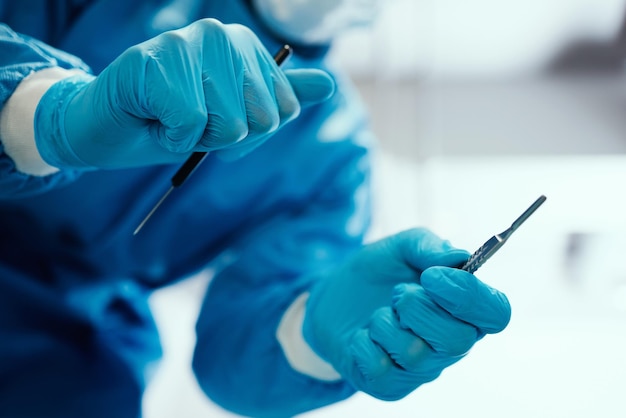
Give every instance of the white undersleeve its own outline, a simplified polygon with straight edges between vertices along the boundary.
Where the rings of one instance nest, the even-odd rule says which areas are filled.
[[[289,363],[294,370],[317,379],[327,381],[336,381],[341,379],[340,375],[332,366],[317,355],[306,342],[302,334],[302,329],[306,308],[306,304],[309,294],[306,293],[299,296],[290,306],[283,315],[277,331],[277,338]]]
[[[41,157],[35,144],[34,119],[38,103],[50,86],[60,80],[83,72],[79,70],[68,70],[57,67],[51,67],[32,73],[22,80],[14,92],[0,111],[0,141],[4,147],[4,151],[14,162],[17,170],[23,173],[36,176],[44,176],[57,172],[58,168],[48,165]]]

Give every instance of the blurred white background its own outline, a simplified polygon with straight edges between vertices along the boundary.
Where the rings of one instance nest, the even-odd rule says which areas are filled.
[[[377,197],[372,239],[418,225],[427,226],[459,246],[473,251],[492,235],[503,230],[542,193],[549,198],[542,207],[480,271],[478,277],[507,293],[513,306],[513,321],[503,333],[484,338],[464,360],[445,371],[441,377],[400,402],[386,403],[359,394],[345,402],[310,413],[305,417],[454,417],[623,418],[626,414],[626,264],[622,258],[626,248],[626,76],[623,65],[626,54],[626,0],[395,0],[386,5],[375,28],[348,33],[332,50],[333,60],[350,71],[372,115],[373,126],[381,142],[375,179]],[[165,357],[161,368],[145,397],[145,418],[233,417],[206,400],[194,382],[189,365],[194,342],[193,327],[205,281],[200,277],[156,293],[151,302],[162,333]]]

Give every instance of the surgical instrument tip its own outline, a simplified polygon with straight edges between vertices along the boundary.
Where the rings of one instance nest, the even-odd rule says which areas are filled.
[[[525,211],[515,220],[511,226],[511,229],[514,231],[527,219],[547,200],[546,196],[542,195]]]
[[[502,232],[493,236],[478,249],[460,269],[473,273],[481,266],[499,249],[500,249],[512,234],[523,223],[547,200],[546,196],[542,195],[530,206],[513,222],[509,228]]]
[[[143,227],[150,218],[156,211],[158,208],[173,190],[176,187],[172,186],[167,190],[167,191],[154,206],[137,227],[134,231],[132,235],[136,235]]]
[[[171,179],[171,186],[167,191],[154,206],[134,231],[132,235],[136,235],[143,227],[158,208],[173,190],[174,189],[180,187],[191,175],[202,162],[208,154],[208,152],[198,151],[192,153],[179,169],[176,172]],[[279,51],[275,54],[273,58],[276,64],[279,66],[292,54],[292,48],[288,45],[283,45]]]

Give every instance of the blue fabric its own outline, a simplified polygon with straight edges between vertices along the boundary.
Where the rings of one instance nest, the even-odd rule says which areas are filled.
[[[81,174],[66,170],[40,179],[19,174],[4,153],[0,157],[0,411],[12,417],[137,417],[149,370],[159,356],[158,337],[145,304],[150,290],[181,280],[222,259],[231,260],[213,281],[197,324],[198,342],[193,368],[205,393],[225,407],[252,416],[288,416],[340,400],[354,392],[347,383],[329,384],[311,379],[290,369],[275,338],[276,326],[285,307],[302,291],[311,286],[309,272],[336,262],[359,246],[369,221],[368,173],[370,136],[361,106],[355,102],[349,87],[337,74],[340,92],[327,102],[303,109],[301,115],[255,151],[240,160],[226,163],[210,155],[183,187],[175,191],[136,237],[133,230],[166,189],[178,164],[129,169],[88,171]],[[201,17],[214,17],[226,22],[240,22],[252,27],[271,52],[282,44],[258,27],[244,2],[186,0],[0,1],[0,20],[8,25],[0,27],[0,79],[3,104],[28,71],[53,65],[88,68],[97,75],[125,49],[169,29],[183,26]],[[283,68],[316,67],[326,69],[321,55],[296,53]]]

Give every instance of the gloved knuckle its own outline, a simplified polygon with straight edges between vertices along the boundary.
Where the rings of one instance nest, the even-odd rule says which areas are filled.
[[[398,379],[398,376],[390,373],[375,379],[370,379],[365,381],[360,389],[366,393],[378,399],[389,401],[396,401],[405,397],[415,390],[423,381],[416,379],[407,380],[403,379]]]
[[[444,350],[447,355],[454,357],[465,355],[472,347],[476,340],[476,331],[472,329],[468,329],[467,331],[458,332],[458,333],[450,338],[445,345]]]
[[[494,330],[496,333],[499,332],[503,331],[508,325],[510,321],[511,317],[511,313],[510,308],[508,311],[507,309],[506,314],[505,314],[499,317],[499,322],[496,326]]]
[[[119,56],[127,60],[130,59],[135,59],[144,55],[145,46],[140,44],[136,45],[134,45],[130,47]]]
[[[278,127],[280,123],[280,118],[277,112],[270,110],[264,110],[256,113],[253,118],[250,118],[251,130],[257,133],[269,133],[275,131]]]
[[[238,118],[226,118],[222,115],[208,115],[208,120],[201,138],[198,144],[203,151],[210,151],[225,148],[234,144],[240,141],[248,135],[247,123]]]
[[[262,49],[262,44],[258,38],[251,29],[243,25],[235,23],[231,23],[227,24],[222,24],[213,28],[214,33],[219,31],[220,35],[228,43],[238,47],[238,51],[235,52],[239,54],[244,50],[251,46],[256,49]]]
[[[180,118],[180,125],[186,127],[202,131],[206,125],[208,121],[208,115],[204,109],[196,109],[181,113]]]
[[[508,325],[510,321],[510,315],[506,316],[498,316],[491,319],[492,324],[488,325],[482,325],[481,328],[484,332],[492,334],[498,333],[504,330]]]
[[[389,334],[391,329],[394,328],[393,314],[390,307],[384,307],[376,310],[373,314],[370,319],[369,329],[370,337],[376,342],[380,344]]]
[[[205,34],[211,36],[211,35],[222,34],[225,32],[225,25],[217,19],[211,18],[206,18],[196,21],[190,26],[196,28]]]
[[[197,33],[197,36],[201,41],[204,46],[209,48],[214,49],[216,45],[228,45],[232,43],[231,36],[229,36],[227,27],[232,26],[225,24],[214,18],[206,18],[195,22],[193,28],[194,32]]]
[[[256,38],[256,36],[252,30],[246,26],[241,24],[235,23],[227,25],[227,30],[231,33],[250,38]]]
[[[404,283],[396,286],[394,289],[394,294],[392,300],[394,309],[401,319],[403,312],[412,309],[422,302],[423,298],[422,289],[416,284],[408,284]]]
[[[181,30],[173,30],[162,33],[159,37],[159,40],[170,48],[173,45],[184,45],[188,43],[188,39],[185,35],[185,31]]]
[[[172,136],[170,132],[167,132],[164,137],[158,140],[161,146],[163,146],[167,151],[178,153],[190,151],[192,145],[188,141],[184,141],[180,136]]]
[[[154,49],[147,45],[138,44],[131,47],[121,54],[118,60],[113,64],[117,64],[118,70],[139,69],[143,68],[145,72],[154,59]],[[115,68],[115,65],[110,66]],[[109,70],[108,67],[105,71]]]
[[[391,360],[372,340],[367,329],[361,329],[355,333],[350,343],[350,352],[361,374],[368,380],[373,380],[378,379],[387,374],[393,367]]]
[[[431,349],[425,341],[418,336],[414,336],[412,340],[405,345],[403,350],[399,354],[398,359],[398,363],[405,369],[412,372],[418,372],[424,368],[427,356]]]
[[[249,131],[247,121],[243,121],[238,118],[234,118],[223,126],[219,134],[221,138],[223,143],[232,145],[240,141],[248,135]]]
[[[281,120],[291,120],[299,115],[301,108],[299,103],[295,96],[291,97],[285,98],[280,101],[280,105],[279,109],[280,113]]]

